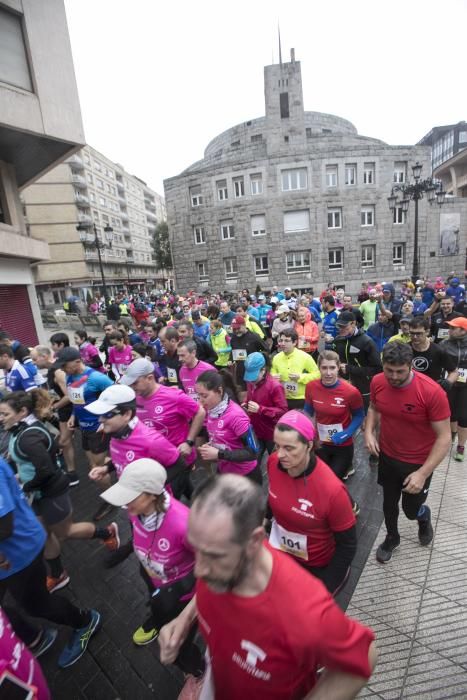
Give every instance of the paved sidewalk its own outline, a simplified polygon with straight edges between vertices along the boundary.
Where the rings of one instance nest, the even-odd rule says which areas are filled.
[[[359,698],[378,698],[389,700],[416,698],[431,700],[467,697],[467,481],[465,477],[466,464],[456,462],[452,457],[448,457],[434,474],[427,503],[431,506],[435,535],[432,547],[424,548],[418,543],[417,524],[400,516],[401,546],[387,565],[378,564],[375,557],[376,546],[385,536],[384,524],[376,540],[347,611],[352,616],[374,629],[377,635],[380,656],[376,671],[368,686],[360,693]]]

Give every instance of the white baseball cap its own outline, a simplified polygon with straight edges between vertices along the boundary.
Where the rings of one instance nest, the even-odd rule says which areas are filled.
[[[121,378],[120,383],[121,384],[129,386],[137,381],[140,377],[149,375],[154,373],[154,368],[152,364],[149,360],[142,358],[138,358],[131,363],[128,368],[124,376]]]
[[[96,415],[101,415],[113,410],[119,405],[129,403],[136,400],[136,395],[134,391],[131,387],[120,384],[115,384],[105,389],[100,395],[98,399],[86,406],[86,410],[87,410]]]
[[[164,467],[156,461],[148,458],[141,458],[127,465],[123,471],[118,482],[101,494],[102,498],[113,505],[118,506],[126,505],[135,499],[143,493],[147,493],[156,495],[160,495],[164,490],[167,477],[167,473]]]

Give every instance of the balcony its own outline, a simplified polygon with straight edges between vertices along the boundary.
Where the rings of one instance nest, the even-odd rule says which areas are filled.
[[[133,255],[129,255],[127,254],[126,262],[129,263],[134,264],[135,261]]]
[[[73,173],[72,176],[72,181],[75,186],[79,188],[87,188],[87,183],[84,177],[78,174]]]
[[[83,161],[79,155],[78,154],[74,154],[74,155],[70,157],[67,161],[67,162],[73,169],[78,170],[84,170],[84,165]]]
[[[85,195],[79,194],[75,194],[75,199],[77,206],[84,208],[88,208],[90,203],[90,202],[89,198]]]
[[[127,202],[125,198],[119,193],[118,196],[118,198],[120,205],[127,206]]]
[[[78,219],[80,223],[87,224],[92,224],[94,223],[92,218],[89,214],[85,214],[81,213],[78,215]]]
[[[120,215],[119,213],[120,219],[121,219],[123,223],[129,221],[129,218],[127,212],[120,210]]]
[[[118,179],[118,175],[116,178],[116,185],[119,191],[124,191],[124,186],[123,181]]]
[[[146,210],[146,215],[147,219],[153,221],[157,221],[157,217],[155,213],[147,211]]]

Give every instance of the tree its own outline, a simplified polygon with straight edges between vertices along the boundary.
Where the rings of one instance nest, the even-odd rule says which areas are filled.
[[[171,251],[169,236],[168,225],[165,221],[157,225],[153,238],[152,245],[154,252],[154,256],[158,269],[163,269],[170,270],[173,268]]]

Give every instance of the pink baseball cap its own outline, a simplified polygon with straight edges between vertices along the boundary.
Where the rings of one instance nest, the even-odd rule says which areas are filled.
[[[285,425],[298,432],[307,440],[313,440],[315,436],[315,430],[312,422],[303,412],[296,410],[291,410],[284,414],[279,420],[277,424],[280,425]]]

